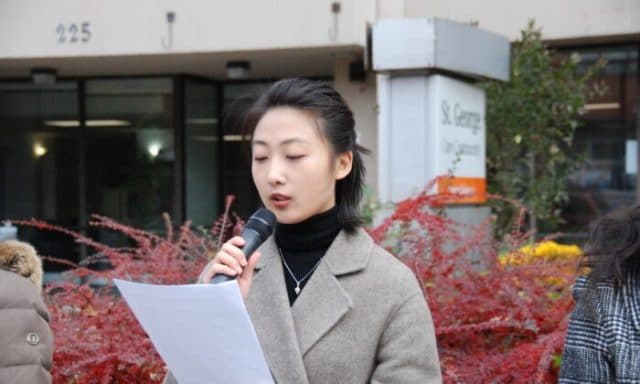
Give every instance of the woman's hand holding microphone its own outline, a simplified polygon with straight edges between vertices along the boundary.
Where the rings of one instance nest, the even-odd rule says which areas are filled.
[[[203,283],[210,283],[211,279],[220,274],[228,276],[232,278],[236,277],[243,298],[246,299],[250,291],[254,268],[261,256],[260,252],[256,251],[247,260],[241,248],[246,245],[246,241],[240,236],[235,236],[226,242],[202,271],[198,280]]]
[[[206,283],[217,283],[230,280],[237,279],[243,298],[247,298],[250,290],[254,269],[261,255],[256,249],[272,234],[276,223],[276,216],[270,211],[262,207],[253,214],[247,222],[240,236],[236,236],[225,242],[214,258],[208,263],[199,276],[199,282]]]

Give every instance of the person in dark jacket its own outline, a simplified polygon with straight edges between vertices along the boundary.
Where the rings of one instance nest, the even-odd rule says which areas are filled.
[[[571,316],[562,359],[559,383],[640,383],[640,204],[602,218],[592,230],[586,247],[583,265],[591,269],[589,275],[579,277],[574,287],[576,306]]]
[[[53,338],[49,323],[49,314],[41,296],[42,278],[42,267],[41,262],[34,248],[27,243],[11,240],[0,242],[0,383],[25,384],[47,384],[52,382],[50,371],[52,366]]]

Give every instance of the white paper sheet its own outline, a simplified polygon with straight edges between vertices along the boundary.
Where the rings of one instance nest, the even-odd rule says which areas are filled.
[[[179,384],[230,384],[274,384],[261,349],[254,329],[247,312],[236,281],[231,281],[219,284],[179,285],[157,285],[143,284],[114,279],[116,285],[160,354],[177,380]]]

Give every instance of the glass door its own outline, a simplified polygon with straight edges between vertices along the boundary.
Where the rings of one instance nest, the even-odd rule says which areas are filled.
[[[53,85],[37,85],[27,82],[0,82],[0,219],[23,219],[36,218],[74,230],[79,230],[79,172],[80,128],[78,104],[78,83],[74,81],[61,81]],[[78,246],[66,236],[27,228],[19,228],[18,237],[35,245],[40,254],[77,261],[79,253]],[[45,262],[45,270],[56,270],[64,268],[61,264]]]
[[[185,207],[185,217],[192,221],[193,225],[209,227],[222,211],[220,193],[221,187],[220,144],[219,104],[218,87],[205,81],[187,78],[184,83],[185,117],[184,122],[185,138],[184,165]]]
[[[173,80],[169,78],[90,79],[86,83],[86,191],[87,213],[98,213],[138,228],[149,229],[159,229],[163,227],[161,213],[166,212],[173,216],[175,148],[173,123],[174,111]],[[90,229],[94,238],[111,243],[116,242],[115,235],[109,231]]]

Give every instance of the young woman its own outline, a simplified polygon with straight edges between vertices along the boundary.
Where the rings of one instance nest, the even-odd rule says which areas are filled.
[[[576,306],[571,316],[563,354],[559,383],[640,383],[640,206],[634,206],[605,217],[592,230],[585,252],[584,265],[592,268],[588,277],[579,277],[574,287]]]
[[[363,150],[356,142],[353,115],[341,96],[327,84],[303,79],[285,79],[275,83],[249,108],[244,129],[251,137],[252,177],[264,205],[275,213],[278,221],[275,232],[248,260],[242,252],[243,239],[237,236],[226,242],[201,275],[201,280],[206,283],[217,274],[235,275],[273,377],[277,383],[440,383],[441,379],[433,324],[424,296],[415,277],[407,267],[375,244],[360,226],[358,211],[365,171],[361,157]]]

